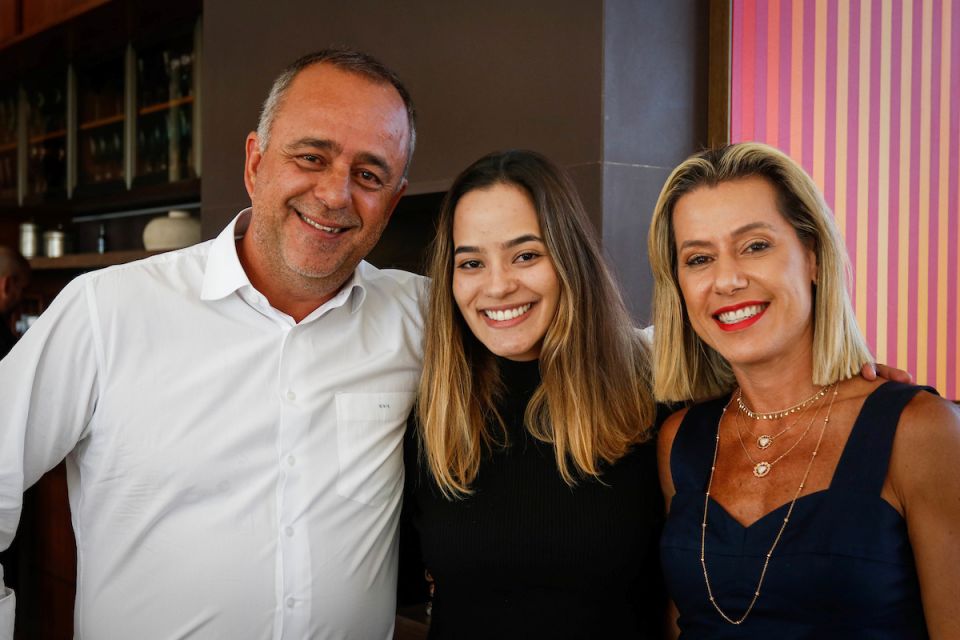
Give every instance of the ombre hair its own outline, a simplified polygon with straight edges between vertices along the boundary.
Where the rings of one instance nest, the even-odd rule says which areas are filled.
[[[731,391],[736,381],[729,363],[715,350],[701,340],[691,326],[679,285],[677,253],[672,217],[676,204],[681,197],[703,187],[714,187],[720,183],[753,177],[765,178],[776,190],[778,211],[794,229],[801,241],[814,250],[817,264],[813,319],[813,384],[824,385],[853,376],[872,358],[863,336],[857,325],[848,290],[850,274],[849,260],[831,212],[814,182],[798,164],[777,149],[758,143],[742,143],[705,151],[690,157],[673,171],[664,185],[655,208],[648,239],[648,251],[654,278],[654,395],[661,401],[701,400],[719,396]]]
[[[506,429],[495,405],[503,390],[495,357],[470,331],[451,294],[454,268],[453,225],[457,205],[465,194],[506,184],[522,189],[531,199],[549,256],[557,273],[560,289],[557,311],[545,334],[539,360],[542,381],[528,404],[523,422],[535,438],[553,444],[557,466],[566,484],[573,485],[581,477],[601,477],[603,463],[614,463],[634,445],[649,438],[654,417],[648,349],[634,326],[601,255],[596,236],[570,179],[543,155],[530,151],[515,150],[490,154],[475,162],[457,177],[443,202],[429,268],[432,284],[426,321],[424,372],[420,383],[418,411],[421,453],[441,491],[449,498],[468,496],[485,451],[508,445]]]

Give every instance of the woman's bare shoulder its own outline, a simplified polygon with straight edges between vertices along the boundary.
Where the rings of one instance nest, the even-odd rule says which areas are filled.
[[[926,391],[920,391],[906,406],[899,421],[892,454],[890,472],[895,485],[903,490],[907,499],[910,493],[936,487],[960,486],[960,407],[949,401]]]

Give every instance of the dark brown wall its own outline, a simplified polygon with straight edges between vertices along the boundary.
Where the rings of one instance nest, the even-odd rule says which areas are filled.
[[[605,252],[616,270],[628,304],[639,323],[649,323],[651,316],[652,277],[648,262],[646,244],[650,219],[661,188],[673,167],[705,144],[707,119],[708,3],[701,0],[604,0],[604,74],[603,241]]]
[[[574,0],[411,1],[407,2],[290,0],[271,4],[268,12],[260,0],[208,0],[204,1],[203,158],[204,236],[211,237],[248,201],[242,184],[243,139],[255,125],[259,106],[278,70],[304,52],[340,43],[368,50],[394,68],[406,82],[419,111],[418,142],[408,194],[445,190],[456,173],[484,153],[500,148],[523,147],[540,150],[570,169],[594,212],[599,211],[601,192],[602,3]]]

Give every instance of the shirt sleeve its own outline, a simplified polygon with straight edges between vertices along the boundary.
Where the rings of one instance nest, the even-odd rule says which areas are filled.
[[[87,277],[81,277],[70,283],[26,333],[9,354],[0,361],[0,550],[6,549],[13,538],[20,518],[23,492],[70,453],[84,436],[96,405],[100,351],[95,344],[94,314],[90,302],[92,292]],[[11,640],[13,633],[15,594],[4,586],[0,567],[0,640]]]

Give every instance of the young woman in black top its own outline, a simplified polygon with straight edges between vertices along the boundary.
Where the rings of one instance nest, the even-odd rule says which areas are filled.
[[[455,181],[443,205],[430,271],[433,282],[426,327],[425,360],[416,428],[409,430],[407,446],[407,511],[419,533],[424,563],[434,580],[431,638],[517,638],[656,637],[664,608],[656,544],[663,516],[650,433],[654,418],[647,346],[634,327],[602,258],[593,229],[570,180],[545,157],[527,150],[487,155],[466,169]]]

